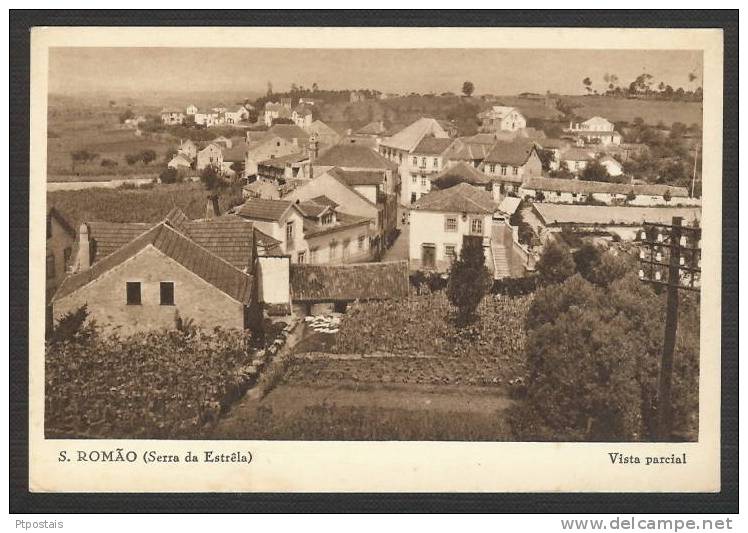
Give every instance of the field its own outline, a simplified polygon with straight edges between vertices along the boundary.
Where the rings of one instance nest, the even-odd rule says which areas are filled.
[[[214,438],[224,438],[392,440],[507,440],[511,437],[504,411],[515,403],[510,398],[513,380],[524,376],[524,319],[531,298],[487,297],[479,308],[480,318],[473,327],[460,331],[451,322],[451,309],[443,292],[410,297],[409,301],[356,304],[344,316],[338,335],[312,335],[297,345],[293,359],[283,379],[263,400],[245,399],[232,409],[210,435]]]
[[[161,139],[135,136],[134,130],[121,128],[116,111],[123,111],[92,107],[63,113],[62,111],[51,112],[48,122],[47,175],[54,178],[61,176],[105,176],[110,175],[125,176],[148,173],[157,174],[165,167],[165,154],[177,145],[178,140],[168,141]],[[129,166],[125,158],[126,154],[137,153],[144,150],[153,150],[157,155],[156,160],[147,165],[139,162]],[[73,163],[71,152],[85,150],[97,156],[91,161]],[[107,160],[117,164],[101,165]]]
[[[643,118],[647,124],[656,125],[661,121],[668,127],[674,122],[680,122],[688,126],[695,123],[701,126],[703,115],[702,103],[698,102],[679,102],[618,98],[602,96],[569,96],[561,98],[581,107],[574,108],[574,113],[586,119],[597,115],[602,116],[612,121],[625,121],[631,123],[637,117]]]
[[[206,207],[206,192],[202,185],[197,183],[167,185],[158,184],[146,189],[120,189],[94,188],[70,191],[52,191],[47,193],[48,205],[58,208],[76,228],[84,221],[137,222],[159,222],[175,206],[180,207],[191,219],[205,217]],[[237,188],[227,188],[220,193],[219,202],[222,212],[242,202],[241,191]]]

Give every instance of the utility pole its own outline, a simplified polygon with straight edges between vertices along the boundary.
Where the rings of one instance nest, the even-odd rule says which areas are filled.
[[[696,226],[683,226],[682,217],[673,217],[671,225],[645,222],[640,238],[641,243],[639,276],[642,281],[667,287],[666,319],[658,385],[657,423],[656,432],[657,439],[661,441],[670,441],[672,428],[672,405],[671,400],[673,361],[677,330],[679,299],[679,290],[683,289],[696,291],[700,291],[700,246],[701,230]]]
[[[694,197],[695,185],[697,170],[697,166],[699,150],[699,146],[697,143],[694,147],[695,152],[694,161],[693,173],[692,177],[691,192],[690,196],[693,198]]]

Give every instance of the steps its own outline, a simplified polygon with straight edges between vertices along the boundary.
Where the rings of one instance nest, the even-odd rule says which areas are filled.
[[[493,275],[494,279],[499,279],[512,276],[509,264],[508,251],[506,247],[501,244],[498,244],[492,241],[491,247],[494,270]]]

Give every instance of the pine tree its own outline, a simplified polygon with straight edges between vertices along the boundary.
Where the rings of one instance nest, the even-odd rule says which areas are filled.
[[[458,310],[457,321],[459,325],[464,325],[475,319],[475,312],[478,306],[491,287],[492,280],[489,272],[485,265],[485,258],[481,238],[465,236],[459,259],[453,265],[450,272],[447,290],[448,299]]]

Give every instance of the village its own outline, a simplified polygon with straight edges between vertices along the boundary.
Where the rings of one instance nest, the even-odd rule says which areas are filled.
[[[481,97],[468,129],[464,119],[427,113],[367,121],[323,121],[324,91],[267,96],[231,106],[200,107],[190,102],[149,114],[127,110],[118,127],[147,145],[149,138],[171,143],[158,162],[158,178],[140,179],[113,171],[106,180],[118,182],[111,194],[155,196],[160,187],[169,191],[169,202],[158,206],[157,214],[138,220],[66,212],[64,202],[51,201],[47,211],[47,326],[50,336],[73,327],[75,336],[93,323],[98,335],[152,339],[161,332],[227,332],[231,339],[256,338],[249,358],[230,370],[238,390],[208,399],[188,425],[173,423],[171,430],[211,431],[210,437],[296,438],[292,424],[263,428],[263,405],[233,409],[233,403],[263,400],[276,412],[294,404],[292,417],[319,408],[320,386],[335,389],[338,408],[362,417],[354,423],[370,432],[376,414],[349,411],[363,401],[350,398],[364,384],[376,383],[387,392],[376,399],[386,409],[412,410],[424,397],[429,405],[449,404],[449,417],[464,409],[476,416],[454,438],[510,439],[508,425],[486,422],[525,396],[530,385],[523,354],[538,296],[548,284],[576,284],[580,294],[631,290],[616,286],[631,272],[633,283],[645,275],[635,265],[646,224],[669,224],[677,216],[686,226],[699,227],[701,213],[698,126],[652,124],[644,117],[624,124],[599,115],[584,117],[558,113],[559,97],[530,93],[513,98]],[[348,105],[407,98],[375,91],[349,91]],[[481,292],[462,322],[458,293]],[[70,183],[49,194],[87,193],[98,189],[81,179],[80,191]],[[476,275],[459,285],[456,272],[472,258]],[[314,415],[335,426],[341,413],[326,407]],[[103,422],[114,435],[128,434],[109,413]],[[339,431],[314,437],[370,438],[370,434]],[[179,190],[188,191],[201,205],[179,205]],[[524,108],[550,110],[551,120],[527,116]],[[91,432],[91,427],[75,429],[70,417],[59,433]],[[462,96],[444,96],[455,101],[471,97],[472,83],[465,82]],[[429,418],[429,439],[440,435],[439,422]],[[468,322],[480,338],[464,336]],[[660,295],[647,293],[642,301],[657,302]],[[424,416],[432,418],[437,407],[428,407]],[[537,428],[530,429],[526,438],[538,438]],[[289,387],[288,399],[279,395],[283,386]],[[676,177],[667,172],[676,165],[681,171]],[[625,437],[642,438],[638,428]]]

